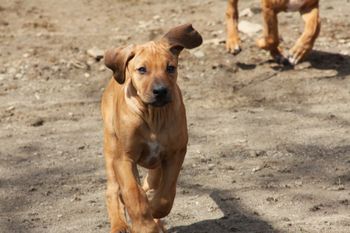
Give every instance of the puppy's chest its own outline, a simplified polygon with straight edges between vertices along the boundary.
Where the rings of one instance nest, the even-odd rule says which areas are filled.
[[[143,145],[141,155],[139,161],[138,160],[139,165],[143,166],[143,167],[151,169],[157,167],[160,163],[162,159],[162,153],[163,155],[165,149],[164,147],[159,141],[155,140],[147,140]]]
[[[161,146],[161,144],[157,141],[148,141],[146,144],[148,157],[156,157],[160,155],[161,151],[162,148],[163,150],[163,146]]]
[[[297,11],[304,5],[307,0],[289,0],[288,4],[287,5],[287,11]]]

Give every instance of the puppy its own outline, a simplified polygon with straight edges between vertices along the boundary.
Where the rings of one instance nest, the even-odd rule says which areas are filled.
[[[264,19],[264,33],[263,38],[257,40],[258,47],[270,51],[270,53],[275,60],[280,63],[295,65],[299,62],[311,51],[315,41],[320,31],[319,4],[319,0],[261,0],[262,11]],[[277,14],[282,11],[299,11],[305,23],[304,31],[303,33],[289,52],[288,56],[284,56],[282,50],[279,46],[278,21]],[[227,33],[227,38],[226,43],[227,51],[234,54],[238,54],[241,50],[240,45],[240,41],[238,31],[238,0],[228,0],[226,13]]]
[[[177,179],[186,153],[188,138],[185,109],[180,90],[176,82],[177,76],[178,57],[183,48],[192,49],[202,44],[202,37],[189,23],[172,29],[159,40],[150,42],[140,45],[133,45],[111,49],[105,53],[105,65],[113,71],[113,76],[103,94],[101,107],[104,125],[104,151],[107,174],[107,203],[111,226],[111,233],[130,231],[134,233],[157,233],[163,231],[159,219],[168,215],[171,210],[175,196]],[[137,164],[149,170],[141,188],[138,179]],[[127,225],[124,210],[125,208],[132,224],[131,228]]]

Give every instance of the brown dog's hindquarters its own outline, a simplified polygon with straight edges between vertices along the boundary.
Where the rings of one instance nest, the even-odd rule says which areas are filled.
[[[136,45],[108,50],[105,55],[105,65],[113,71],[113,77],[110,81],[102,97],[102,112],[104,124],[104,150],[107,173],[107,203],[111,226],[111,233],[129,231],[136,233],[157,233],[165,231],[159,219],[168,215],[172,208],[175,196],[177,180],[186,152],[188,137],[185,110],[180,90],[176,82],[177,76],[178,56],[184,48],[189,49],[197,47],[202,43],[202,39],[198,32],[193,29],[191,25],[187,24],[171,29],[164,37],[157,41],[152,41],[142,45]],[[141,187],[138,181],[137,164],[150,170]],[[131,220],[131,228],[126,222],[124,208]]]
[[[297,64],[299,62],[311,51],[315,41],[320,31],[319,6],[319,0],[260,0],[261,2],[262,11],[264,22],[264,34],[262,38],[257,40],[257,46],[270,52],[271,56],[279,63],[293,65]],[[277,14],[283,11],[299,11],[305,23],[304,31],[287,55],[284,54],[283,51],[279,45],[278,20]],[[240,50],[238,28],[238,0],[228,0],[228,5],[226,11],[227,37],[226,46],[229,53],[237,54]]]

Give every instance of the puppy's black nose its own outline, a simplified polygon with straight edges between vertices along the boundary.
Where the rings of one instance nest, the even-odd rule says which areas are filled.
[[[153,94],[154,94],[156,98],[162,98],[166,96],[168,92],[168,89],[166,87],[159,85],[158,85],[154,87],[153,90]]]

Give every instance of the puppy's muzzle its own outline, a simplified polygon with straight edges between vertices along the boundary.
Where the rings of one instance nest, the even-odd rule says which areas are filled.
[[[167,104],[167,103],[171,102],[171,98],[170,91],[166,86],[162,85],[155,85],[153,88],[152,93],[153,91],[154,101],[150,104],[153,106],[157,107],[161,107]]]

